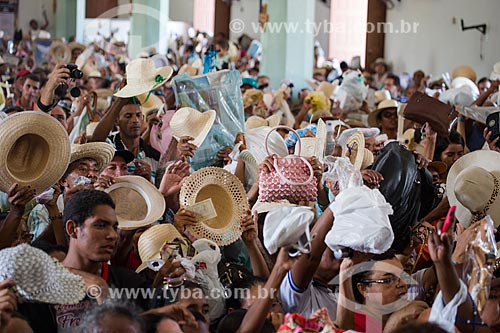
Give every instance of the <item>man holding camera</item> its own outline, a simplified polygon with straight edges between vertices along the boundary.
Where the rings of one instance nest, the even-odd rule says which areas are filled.
[[[56,89],[62,84],[66,84],[67,80],[70,78],[71,72],[63,63],[58,63],[55,68],[53,72],[49,76],[49,78],[46,84],[41,93],[40,97],[36,103],[36,110],[48,112],[57,104],[58,100],[54,98]]]

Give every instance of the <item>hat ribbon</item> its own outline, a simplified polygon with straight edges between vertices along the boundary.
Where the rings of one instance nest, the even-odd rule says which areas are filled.
[[[500,185],[498,179],[492,174],[491,174],[493,178],[494,182],[494,189],[490,198],[485,207],[481,211],[473,212],[472,211],[473,218],[471,222],[471,224],[473,224],[484,218],[487,214],[487,213],[491,206],[495,201],[499,193],[500,187]]]
[[[159,86],[165,79],[162,75],[159,74],[155,76],[155,83],[151,89],[149,90],[148,94],[145,99],[143,104],[147,102],[153,90]]]

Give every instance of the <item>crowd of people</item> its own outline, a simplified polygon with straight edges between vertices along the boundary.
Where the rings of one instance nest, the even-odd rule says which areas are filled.
[[[0,332],[244,332],[500,332],[500,260],[496,244],[500,222],[499,181],[500,173],[499,96],[500,63],[493,66],[490,77],[478,78],[472,64],[451,68],[437,80],[419,69],[412,75],[391,73],[389,62],[381,58],[363,69],[355,58],[349,63],[315,59],[314,72],[301,83],[284,78],[278,87],[272,87],[270,78],[260,71],[259,44],[244,37],[232,42],[223,35],[198,34],[196,38],[178,40],[166,56],[147,49],[134,59],[127,59],[125,43],[113,40],[85,45],[74,42],[54,42],[45,62],[34,64],[29,38],[18,40],[0,56],[17,62],[0,60],[1,86],[0,143]]]

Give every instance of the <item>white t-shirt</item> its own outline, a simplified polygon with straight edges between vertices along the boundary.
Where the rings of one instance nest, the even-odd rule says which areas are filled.
[[[337,308],[336,297],[333,291],[326,287],[316,282],[312,281],[306,289],[301,289],[297,287],[293,281],[291,271],[289,271],[283,281],[280,287],[280,295],[282,302],[283,311],[286,313],[299,313],[308,318],[313,313],[322,308],[327,308],[330,320],[335,320]]]

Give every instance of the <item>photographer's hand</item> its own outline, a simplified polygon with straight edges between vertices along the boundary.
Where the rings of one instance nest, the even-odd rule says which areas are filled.
[[[56,66],[54,70],[50,75],[45,87],[42,91],[40,98],[40,102],[44,105],[52,105],[54,100],[54,93],[56,89],[60,84],[65,83],[67,79],[69,79],[70,75],[70,71],[66,68],[64,63],[60,62]]]

